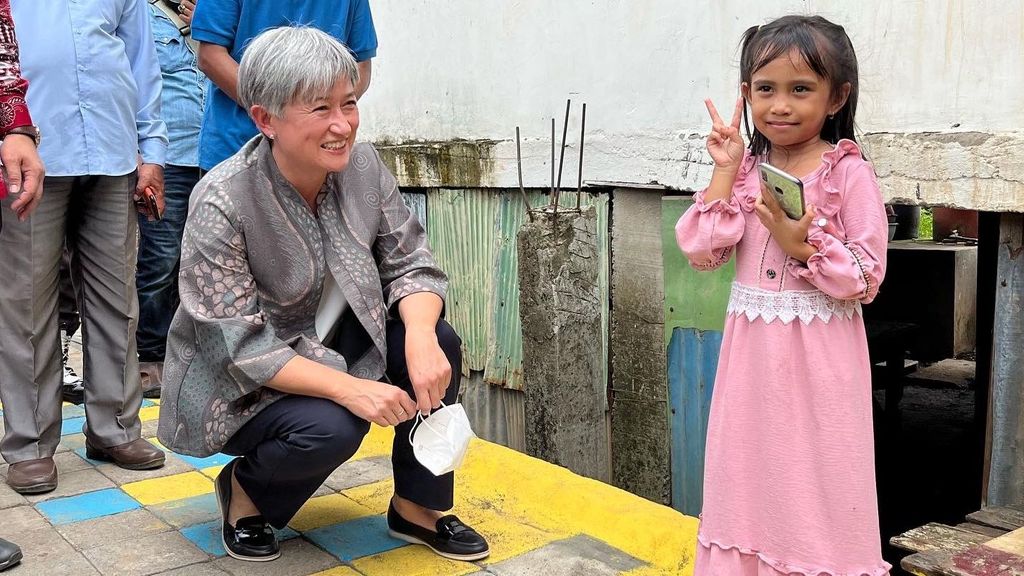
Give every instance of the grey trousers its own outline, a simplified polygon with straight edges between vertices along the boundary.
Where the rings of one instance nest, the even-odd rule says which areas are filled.
[[[135,285],[135,267],[137,252],[137,215],[131,198],[138,176],[134,173],[123,176],[46,177],[41,204],[26,223],[7,217],[0,233],[0,397],[5,427],[0,453],[8,463],[53,456],[61,436],[61,371],[58,320],[58,275],[65,239],[71,256],[72,274],[76,281],[83,329],[85,394],[86,434],[91,444],[106,448],[139,439],[142,429],[138,414],[142,399],[135,340],[138,306]],[[8,213],[13,198],[8,196],[1,209]]]

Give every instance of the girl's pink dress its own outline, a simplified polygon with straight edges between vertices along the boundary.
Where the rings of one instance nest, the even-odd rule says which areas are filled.
[[[820,169],[803,179],[806,203],[815,205],[818,215],[809,232],[809,242],[818,249],[805,265],[786,256],[753,212],[760,188],[756,157],[746,156],[729,201],[703,202],[703,191],[675,226],[678,244],[696,269],[713,269],[736,254],[736,279],[732,289],[710,413],[706,451],[703,510],[695,567],[695,576],[775,576],[782,574],[845,576],[885,576],[891,567],[881,557],[874,469],[870,365],[860,304],[872,301],[884,276],[887,241],[887,217],[873,170],[853,141],[845,140],[823,155]]]

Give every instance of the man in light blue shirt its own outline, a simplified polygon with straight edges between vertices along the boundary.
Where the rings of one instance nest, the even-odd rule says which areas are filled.
[[[200,177],[198,162],[199,139],[207,80],[198,67],[197,56],[186,39],[188,21],[177,12],[178,4],[171,0],[158,0],[149,6],[153,36],[162,74],[161,115],[167,126],[169,145],[164,173],[165,189],[165,208],[162,220],[151,221],[139,215],[140,243],[136,278],[140,310],[137,338],[138,354],[144,397],[159,397],[162,378],[166,339],[171,319],[178,305],[178,266],[181,242],[191,192]]]
[[[288,25],[308,25],[324,31],[345,44],[358,62],[359,82],[355,88],[357,98],[365,92],[370,82],[371,60],[376,55],[377,39],[368,0],[292,0],[287,2],[260,0],[200,0],[193,2],[185,0],[183,6],[195,5],[195,15],[192,21],[192,37],[200,43],[199,64],[213,84],[203,122],[200,143],[200,167],[209,170],[239,150],[243,144],[258,133],[247,111],[236,103],[236,90],[238,63],[248,42],[261,32],[269,28]]]
[[[57,317],[57,277],[61,252],[66,239],[83,322],[86,422],[84,429],[87,456],[131,469],[148,469],[164,465],[164,453],[141,438],[140,408],[142,396],[135,342],[138,303],[135,288],[136,237],[138,225],[133,196],[152,195],[157,213],[162,209],[163,167],[167,150],[166,128],[160,117],[160,75],[145,0],[13,0],[12,7],[21,42],[23,74],[33,85],[27,101],[37,111],[42,140],[39,151],[47,167],[46,191],[32,221],[5,226],[0,235],[8,256],[0,260],[0,298],[10,304],[0,309],[0,388],[7,424],[0,452],[10,464],[7,483],[19,493],[40,493],[55,489],[58,475],[52,458],[61,436],[61,371]]]

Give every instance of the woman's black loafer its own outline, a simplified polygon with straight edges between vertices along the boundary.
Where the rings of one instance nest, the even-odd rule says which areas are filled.
[[[215,482],[215,490],[219,508],[223,518],[222,541],[226,552],[233,558],[246,561],[269,561],[280,557],[279,544],[275,533],[262,516],[253,516],[239,519],[233,527],[227,521],[232,491],[231,479],[237,458],[224,467],[218,475]]]
[[[14,566],[21,562],[23,554],[19,547],[15,544],[6,540],[0,539],[0,572]]]
[[[454,515],[447,515],[437,520],[435,532],[409,522],[400,516],[391,503],[387,513],[389,533],[392,537],[414,544],[425,545],[439,555],[453,560],[468,561],[478,560],[487,557],[490,551],[486,540],[473,529],[463,523]]]

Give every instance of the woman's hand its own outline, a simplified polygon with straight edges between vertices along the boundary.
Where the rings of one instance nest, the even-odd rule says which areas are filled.
[[[783,210],[777,199],[762,181],[761,188],[761,193],[755,204],[755,213],[763,225],[767,228],[781,248],[786,254],[802,262],[806,262],[817,250],[807,242],[808,230],[816,215],[816,211],[813,205],[807,204],[802,219],[796,220],[789,217]]]
[[[416,405],[406,392],[396,386],[386,383],[363,379],[355,379],[334,400],[360,418],[384,427],[397,425],[414,417],[416,412]]]
[[[452,368],[439,344],[434,327],[406,325],[405,348],[408,373],[415,393],[417,407],[424,416],[428,415],[432,408],[438,408],[445,395],[451,380]]]
[[[740,133],[740,126],[744,104],[743,98],[738,98],[732,119],[729,125],[724,123],[710,99],[706,99],[705,103],[713,123],[712,129],[707,140],[707,149],[715,164],[716,169],[737,171],[742,163],[745,147],[743,139]]]

